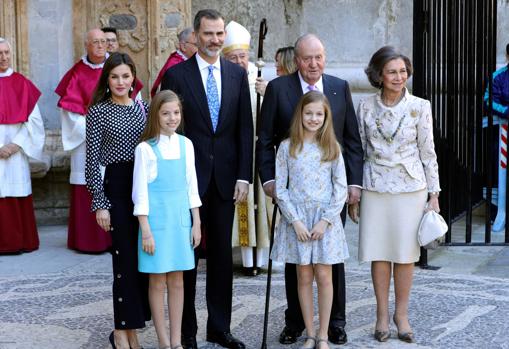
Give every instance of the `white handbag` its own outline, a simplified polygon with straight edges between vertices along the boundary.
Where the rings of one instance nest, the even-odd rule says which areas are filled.
[[[441,215],[434,211],[435,210],[430,210],[424,214],[419,225],[418,232],[418,239],[419,245],[425,248],[430,249],[436,248],[437,246],[436,240],[443,236],[448,230],[447,224]]]

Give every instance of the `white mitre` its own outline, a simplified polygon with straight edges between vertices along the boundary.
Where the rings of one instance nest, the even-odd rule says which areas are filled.
[[[227,54],[234,50],[243,49],[249,52],[251,35],[245,27],[235,21],[231,21],[225,28],[226,32],[226,36],[222,50],[223,54]]]

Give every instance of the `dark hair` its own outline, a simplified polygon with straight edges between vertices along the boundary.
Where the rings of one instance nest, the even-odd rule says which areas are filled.
[[[140,138],[140,143],[145,141],[154,140],[158,143],[160,134],[159,112],[163,104],[171,102],[177,102],[179,106],[181,114],[181,121],[177,131],[182,131],[184,119],[182,111],[182,104],[177,94],[170,90],[164,90],[157,93],[152,100],[150,105],[149,110],[147,121],[145,128]]]
[[[212,9],[205,9],[198,11],[197,14],[196,13],[193,24],[194,31],[197,33],[200,29],[201,19],[204,18],[212,20],[216,20],[220,19],[224,21],[224,19],[220,12],[216,10]]]
[[[279,61],[279,65],[282,69],[284,73],[284,75],[292,74],[293,73],[297,70],[297,65],[296,67],[295,60],[294,48],[293,46],[290,46],[286,47],[282,47],[277,50],[275,56],[275,60],[277,60],[277,56],[279,55],[280,57]]]
[[[376,88],[382,88],[382,75],[384,66],[390,61],[396,59],[402,59],[404,62],[406,67],[408,78],[412,77],[413,71],[412,63],[409,58],[405,55],[398,51],[395,47],[391,46],[384,46],[374,53],[370,60],[369,65],[365,68],[365,72],[371,85]]]
[[[132,87],[134,88],[136,83],[136,67],[133,61],[128,54],[124,53],[115,52],[110,55],[104,64],[102,72],[95,90],[93,96],[90,106],[94,105],[106,100],[111,97],[111,92],[108,85],[108,78],[111,71],[118,66],[123,64],[128,65],[130,69],[133,76],[133,83]],[[129,98],[131,95],[131,90],[129,90]]]
[[[506,55],[509,55],[509,42],[506,46]]]
[[[115,34],[116,36],[117,34],[117,29],[113,27],[105,27],[100,29],[105,33],[110,32]]]

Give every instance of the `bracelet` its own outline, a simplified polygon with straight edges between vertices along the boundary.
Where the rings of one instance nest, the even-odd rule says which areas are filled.
[[[439,192],[429,192],[430,197],[431,196],[435,196],[438,197],[439,196]]]
[[[146,237],[142,236],[142,240],[147,240],[151,238],[153,237],[151,236]]]

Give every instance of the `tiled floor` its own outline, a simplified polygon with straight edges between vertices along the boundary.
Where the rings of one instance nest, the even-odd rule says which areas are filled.
[[[447,247],[430,254],[430,263],[441,266],[439,271],[416,270],[409,315],[418,343],[410,345],[395,339],[395,326],[392,325],[393,338],[383,344],[373,341],[372,336],[375,313],[375,303],[368,264],[359,265],[356,261],[356,227],[347,224],[347,231],[352,257],[347,264],[347,329],[349,341],[343,348],[509,348],[509,322],[506,317],[509,312],[509,278],[506,274],[509,248],[499,247]],[[107,338],[112,326],[111,285],[111,264],[109,255],[88,255],[76,253],[65,249],[65,227],[44,227],[40,229],[41,249],[32,253],[15,256],[0,256],[0,349],[29,348],[108,348]],[[266,278],[265,273],[255,278],[249,278],[236,273],[234,280],[234,294],[232,320],[232,332],[246,343],[247,348],[260,348],[262,331]],[[268,338],[268,348],[298,348],[300,344],[282,346],[276,340],[284,322],[285,299],[283,273],[278,269],[273,277]],[[204,273],[199,274],[197,302],[199,325],[198,339],[200,348],[217,348],[204,341],[205,335],[206,308],[204,297],[205,284]],[[140,340],[145,349],[157,348],[157,341],[152,323],[148,323],[147,328],[140,333]],[[494,270],[493,275],[484,271]]]

